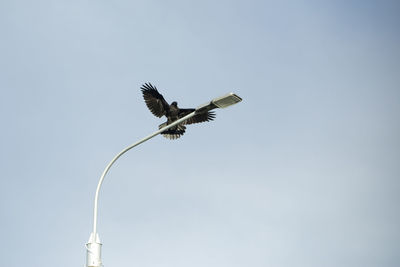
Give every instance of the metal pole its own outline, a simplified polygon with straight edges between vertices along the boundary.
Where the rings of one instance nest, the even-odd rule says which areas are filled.
[[[183,122],[197,114],[195,111],[186,116],[164,127],[150,135],[131,145],[126,148],[117,154],[106,167],[102,174],[97,186],[94,203],[94,212],[93,231],[90,236],[88,243],[86,244],[87,254],[87,258],[86,267],[98,267],[102,266],[101,257],[101,245],[99,237],[97,233],[97,224],[98,202],[98,198],[100,189],[104,179],[109,170],[116,160],[129,150],[150,139],[168,129],[178,124]]]

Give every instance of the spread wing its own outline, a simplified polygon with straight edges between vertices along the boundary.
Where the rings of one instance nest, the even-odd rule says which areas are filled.
[[[209,121],[215,120],[214,119],[216,115],[213,111],[206,111],[208,112],[200,113],[190,118],[183,123],[186,124],[190,124],[199,123]],[[179,117],[181,118],[191,113],[192,112],[196,110],[194,109],[180,109]]]
[[[149,83],[145,83],[141,88],[145,102],[150,111],[157,117],[161,117],[167,113],[169,109],[169,105],[165,100],[163,96],[158,92],[157,88]]]

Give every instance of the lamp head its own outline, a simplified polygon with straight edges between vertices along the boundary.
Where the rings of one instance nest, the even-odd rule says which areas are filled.
[[[229,94],[216,98],[211,101],[213,104],[219,108],[225,108],[241,101],[243,100],[240,97],[233,93],[229,93]]]
[[[243,100],[240,97],[233,93],[228,94],[214,99],[209,102],[199,106],[196,109],[196,113],[202,113],[217,108],[225,108],[241,101]]]

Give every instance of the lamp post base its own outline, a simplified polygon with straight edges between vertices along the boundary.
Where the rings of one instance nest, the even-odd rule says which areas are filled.
[[[91,233],[88,243],[86,245],[87,256],[86,259],[86,267],[101,267],[103,266],[101,260],[101,249],[102,243],[101,245],[100,240],[98,234]]]

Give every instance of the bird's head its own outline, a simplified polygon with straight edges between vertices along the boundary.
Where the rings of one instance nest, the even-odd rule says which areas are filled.
[[[171,103],[171,105],[177,107],[177,102],[175,101]]]

